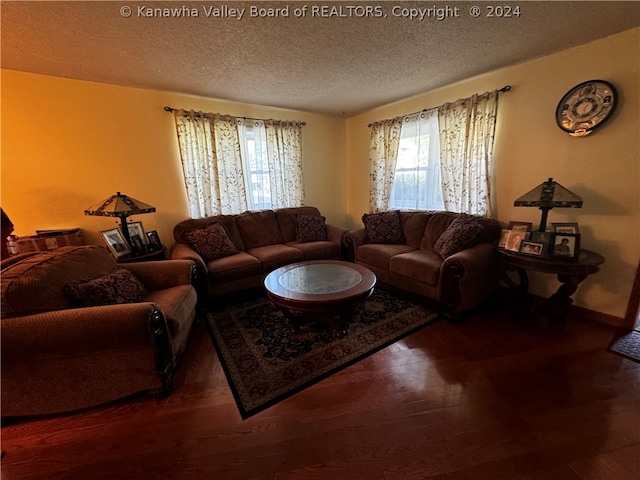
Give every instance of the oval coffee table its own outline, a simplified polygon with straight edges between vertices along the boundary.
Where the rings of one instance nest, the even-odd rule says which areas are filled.
[[[294,263],[278,268],[267,275],[264,282],[267,293],[274,306],[282,310],[293,329],[297,331],[302,323],[315,320],[333,329],[336,336],[344,336],[349,321],[353,316],[355,306],[366,298],[373,292],[376,281],[376,275],[366,268],[353,263],[331,260],[318,260]]]

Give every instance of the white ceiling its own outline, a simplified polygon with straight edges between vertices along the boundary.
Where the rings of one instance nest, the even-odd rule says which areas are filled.
[[[238,2],[144,2],[123,0],[98,2],[60,1],[32,2],[1,1],[1,68],[112,84],[184,93],[214,98],[342,116],[350,116],[372,108],[494,70],[592,41],[640,25],[640,2],[582,1],[456,2],[387,0],[334,2],[292,0],[281,2],[242,1]],[[436,6],[458,9],[459,16],[439,20],[427,17],[423,21],[394,17],[394,7],[427,9]],[[142,6],[157,8],[195,8],[199,16],[186,18],[149,17]],[[288,18],[250,18],[250,7],[288,8]],[[488,5],[520,6],[519,17],[487,18]],[[212,7],[221,12],[224,7],[246,9],[242,19],[206,17]],[[352,9],[354,16],[349,17],[349,6],[376,6],[385,18],[358,18],[361,9]],[[323,18],[313,14],[312,7],[342,7],[342,17]],[[474,5],[481,5],[482,17],[474,18],[470,12]],[[295,14],[306,8],[304,17],[296,19]]]

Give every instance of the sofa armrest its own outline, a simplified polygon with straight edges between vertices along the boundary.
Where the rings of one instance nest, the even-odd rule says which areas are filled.
[[[347,258],[351,261],[355,262],[357,259],[357,248],[367,243],[368,239],[365,228],[360,228],[362,229],[357,229],[348,231],[344,236],[344,245],[347,252]]]
[[[173,260],[191,260],[195,263],[198,270],[202,272],[203,276],[207,269],[206,263],[204,260],[197,252],[188,245],[183,243],[176,243],[171,247],[170,254],[170,258]]]
[[[477,305],[482,300],[496,289],[498,281],[498,262],[494,243],[480,243],[448,257],[442,264],[439,283],[440,299],[443,303],[454,306],[456,311],[461,311]]]
[[[128,269],[144,284],[146,288],[152,291],[156,291],[181,285],[193,285],[195,272],[195,263],[191,260],[166,260],[162,261],[138,262],[123,264],[122,266]]]
[[[2,416],[17,416],[63,412],[94,405],[125,396],[144,389],[160,389],[164,392],[170,388],[170,370],[174,353],[166,320],[154,303],[137,303],[61,310],[20,317],[2,319],[0,323],[2,358]]]
[[[342,247],[343,243],[343,239],[348,230],[345,228],[326,224],[327,238],[330,241]]]

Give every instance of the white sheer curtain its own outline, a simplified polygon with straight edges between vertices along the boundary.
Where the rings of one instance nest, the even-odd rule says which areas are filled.
[[[247,209],[246,194],[236,118],[214,114],[205,114],[193,111],[175,110],[174,115],[181,155],[190,213],[192,218],[201,218],[207,216],[222,214],[238,213]]]
[[[271,203],[272,208],[292,207],[303,206],[305,197],[303,175],[301,136],[302,125],[296,122],[288,122],[272,120],[268,120],[263,123],[266,131],[266,137]]]
[[[370,150],[369,148],[370,177],[369,208],[371,212],[379,212],[388,210],[392,191],[402,127],[402,116],[393,119],[376,122],[371,125]]]
[[[498,101],[498,90],[444,104],[438,108],[440,137],[440,157],[441,179],[445,210],[467,213],[492,217],[491,177],[493,149]]]

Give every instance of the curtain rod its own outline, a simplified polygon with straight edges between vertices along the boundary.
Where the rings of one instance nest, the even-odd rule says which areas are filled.
[[[513,87],[509,85],[505,85],[505,86],[497,90],[498,92],[502,93],[509,92],[512,88]],[[430,110],[425,108],[426,109],[424,109],[420,111],[411,113],[404,115],[402,117],[412,115]],[[369,123],[367,126],[370,128],[373,124],[374,123]]]
[[[235,117],[246,120],[265,121],[266,119],[255,118],[249,117]],[[167,112],[171,113],[177,109],[167,106],[165,106],[164,109]],[[298,123],[303,126],[306,126],[306,122],[296,122],[294,123]]]

